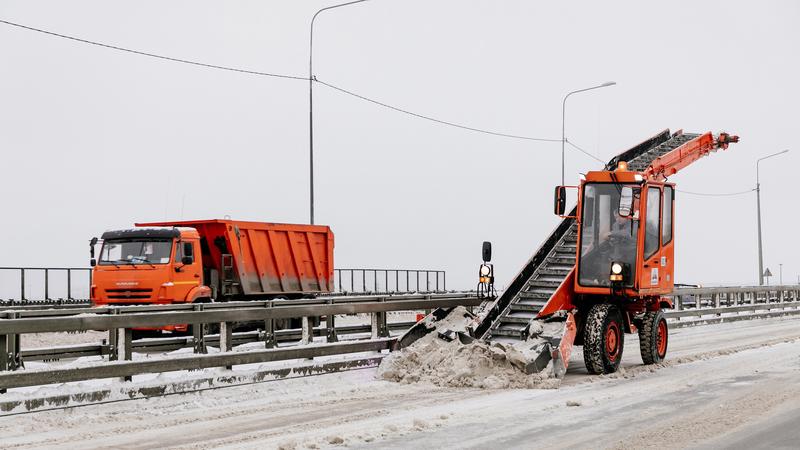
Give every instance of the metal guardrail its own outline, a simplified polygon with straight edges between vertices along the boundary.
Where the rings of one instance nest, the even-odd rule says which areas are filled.
[[[0,313],[0,371],[0,389],[98,378],[123,377],[127,379],[136,374],[272,361],[387,349],[392,347],[391,330],[406,329],[411,323],[387,324],[387,311],[408,311],[460,305],[477,306],[483,302],[473,294],[446,295],[346,296],[313,299],[201,304],[52,309],[10,310]],[[676,309],[665,313],[674,327],[795,314],[800,314],[800,286],[680,288],[673,293]],[[80,331],[109,330],[109,338],[104,343],[20,351],[20,334],[40,332]],[[41,360],[103,354],[113,365],[98,364],[78,368],[14,371],[22,366],[24,359]],[[193,336],[133,341],[131,327],[155,327],[177,323],[194,324]],[[192,346],[197,357],[180,357],[144,361],[131,361],[133,351],[167,351]],[[335,327],[335,314],[355,314],[370,313],[370,325]],[[263,321],[263,330],[233,334],[233,322]],[[275,330],[275,319],[302,317],[302,329]],[[231,353],[232,345],[263,340],[266,350]],[[370,339],[340,343],[337,336],[351,333],[369,333]],[[314,328],[309,317],[327,315],[326,326]],[[214,355],[205,354],[207,345],[217,345],[222,352]],[[299,341],[301,345],[277,349],[278,342]],[[208,334],[208,323],[219,323],[219,334]],[[312,343],[315,336],[324,336],[327,344]],[[697,317],[689,322],[681,319]]]
[[[334,269],[334,277],[335,291],[341,293],[356,293],[375,294],[398,293],[423,293],[446,292],[446,272],[442,270],[396,269],[345,268],[343,269]]]
[[[174,305],[138,306],[36,310],[12,310],[0,312],[0,372],[0,389],[51,383],[121,376],[128,379],[135,374],[243,364],[385,349],[391,346],[390,331],[392,326],[387,323],[387,312],[431,309],[437,307],[478,306],[483,300],[473,295],[457,294],[430,294],[424,295],[368,296],[291,300]],[[20,335],[31,333],[108,330],[108,342],[93,348],[36,349],[46,359],[80,355],[86,351],[108,355],[108,361],[118,361],[108,367],[102,364],[78,368],[14,371],[23,366],[25,352],[20,350]],[[134,346],[132,328],[158,327],[175,324],[192,324],[193,332],[190,341],[196,354],[203,358],[189,360],[181,356],[153,361],[131,361],[133,348],[159,344],[140,341]],[[263,323],[263,331],[257,334],[266,347],[264,351],[231,353],[235,337],[232,331],[235,323],[257,321]],[[371,340],[339,343],[338,333],[349,327],[335,327],[335,315],[370,313],[370,328],[351,328],[348,332],[369,331]],[[281,334],[288,335],[293,331],[275,331],[275,319],[302,318],[302,327],[297,334],[302,345],[289,348],[276,348]],[[312,326],[312,317],[326,316],[326,328],[315,330]],[[207,356],[208,339],[218,343],[221,353]],[[324,333],[328,345],[311,344],[315,335]],[[207,324],[219,324],[218,336],[209,336]]]

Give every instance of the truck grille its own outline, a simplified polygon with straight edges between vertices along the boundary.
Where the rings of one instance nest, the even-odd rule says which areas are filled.
[[[105,291],[108,299],[149,299],[152,295],[152,289],[148,288],[123,288],[119,289],[106,289]]]

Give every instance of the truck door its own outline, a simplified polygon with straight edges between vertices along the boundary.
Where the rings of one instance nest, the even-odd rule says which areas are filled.
[[[199,261],[199,254],[196,253],[197,247],[195,240],[184,239],[176,243],[174,263],[175,271],[174,276],[174,286],[173,291],[176,302],[182,302],[187,300],[187,295],[191,289],[199,285],[201,281],[201,265]],[[184,257],[189,257],[191,261],[183,261]]]
[[[644,228],[643,255],[643,265],[639,280],[639,285],[640,289],[655,289],[661,287],[662,279],[666,271],[666,259],[662,260],[662,254],[660,242],[661,229],[660,225],[661,221],[661,214],[662,194],[661,187],[656,185],[648,185],[646,190]]]

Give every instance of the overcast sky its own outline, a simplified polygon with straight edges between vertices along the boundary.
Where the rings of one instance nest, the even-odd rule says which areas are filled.
[[[503,133],[560,139],[562,98],[566,92],[612,80],[619,85],[570,97],[567,109],[567,137],[603,161],[664,129],[739,133],[743,142],[699,162],[672,178],[679,190],[709,193],[737,192],[755,188],[756,158],[788,148],[793,150],[761,164],[765,265],[777,275],[781,263],[785,282],[798,281],[798,193],[792,180],[800,166],[797,107],[800,103],[800,3],[792,1],[555,2],[496,0],[374,0],[321,13],[315,27],[315,75],[321,80],[421,114]],[[139,221],[220,218],[303,223],[308,221],[308,82],[220,71],[148,58],[60,39],[0,24],[0,136],[2,211],[0,265],[88,265],[88,238]],[[439,125],[356,99],[317,84],[315,99],[317,223],[330,225],[335,233],[337,267],[444,268],[451,288],[473,288],[483,239],[493,241],[499,285],[507,283],[558,222],[552,214],[552,189],[560,180],[560,144],[497,137]],[[317,1],[1,1],[0,19],[134,49],[215,64],[302,76],[307,75],[309,22],[315,11],[333,3]],[[756,196],[704,197],[677,193],[676,282],[712,284],[752,284],[757,282]],[[598,168],[600,163],[571,149],[567,153],[567,182],[577,183],[578,173]]]

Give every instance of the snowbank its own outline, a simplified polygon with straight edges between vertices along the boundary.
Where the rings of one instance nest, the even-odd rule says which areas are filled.
[[[470,322],[464,318],[470,316],[463,307],[456,307],[446,318],[434,323],[428,323],[435,329],[404,349],[392,353],[384,359],[378,369],[376,376],[381,379],[403,383],[425,382],[439,386],[458,387],[472,387],[490,389],[517,388],[557,388],[561,381],[552,376],[552,363],[540,373],[526,374],[525,367],[534,355],[532,349],[541,343],[537,337],[516,345],[492,343],[476,340],[465,345],[457,338],[447,342],[438,336],[439,332],[448,330],[465,332]]]

